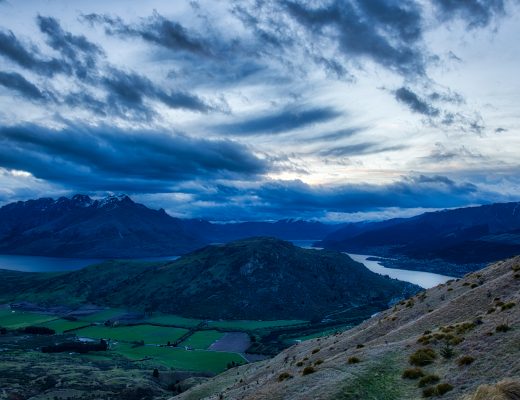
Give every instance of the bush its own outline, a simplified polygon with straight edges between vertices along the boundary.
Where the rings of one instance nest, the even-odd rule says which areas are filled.
[[[284,372],[279,375],[277,380],[280,382],[285,381],[283,380],[291,379],[293,377],[290,373],[286,372]]]
[[[475,323],[471,322],[465,322],[456,326],[456,333],[458,334],[462,334],[466,333],[471,330],[475,328]]]
[[[457,364],[460,366],[464,366],[469,365],[475,361],[475,358],[471,356],[463,356],[457,360]]]
[[[464,338],[459,336],[455,336],[448,340],[448,343],[451,345],[457,345],[463,342],[464,340]]]
[[[402,377],[404,379],[417,379],[422,377],[425,375],[421,368],[415,367],[417,368],[411,368],[407,369],[403,372]]]
[[[419,381],[418,385],[419,387],[423,387],[431,385],[436,383],[440,381],[440,378],[436,375],[429,375],[422,377]]]
[[[446,383],[441,383],[436,386],[436,391],[437,395],[441,396],[450,391],[453,390],[454,387],[450,384]]]
[[[317,366],[323,363],[323,360],[319,359],[320,360],[315,361],[314,365]]]
[[[510,330],[510,327],[506,324],[501,324],[496,327],[496,331],[499,332],[506,332]]]
[[[303,366],[304,362],[302,361],[298,361],[296,364],[296,366],[300,367]]]
[[[153,371],[152,376],[155,378],[159,378],[159,371],[156,367]]]
[[[364,347],[364,345],[362,344],[357,344],[356,348],[359,349]]]
[[[360,362],[360,359],[357,357],[353,356],[353,357],[348,358],[348,363],[351,364],[355,364]]]
[[[409,360],[410,364],[417,366],[423,366],[431,364],[437,358],[436,354],[434,350],[430,348],[424,348],[426,349],[421,349],[417,350],[414,354],[410,355]]]
[[[441,356],[446,359],[449,359],[453,357],[454,355],[454,351],[450,344],[451,343],[446,343],[446,344],[440,351]]]
[[[319,352],[320,350],[320,348],[316,348],[312,350],[312,354],[315,354]]]
[[[453,389],[453,386],[447,383],[441,383],[434,387],[428,387],[423,390],[423,397],[441,396],[450,391]]]
[[[23,332],[28,334],[45,335],[53,335],[55,334],[55,330],[46,327],[34,326],[28,326],[23,329]]]
[[[311,366],[308,366],[304,368],[302,372],[302,375],[308,375],[313,373],[316,372],[315,368]]]
[[[504,311],[512,308],[517,304],[513,302],[508,302],[510,303],[507,303],[501,306],[501,311]]]

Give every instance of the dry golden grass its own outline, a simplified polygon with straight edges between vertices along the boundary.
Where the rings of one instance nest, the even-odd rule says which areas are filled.
[[[495,385],[483,385],[479,386],[476,392],[472,395],[464,397],[464,400],[520,400],[520,382],[516,381],[509,380],[505,380],[500,382]]]

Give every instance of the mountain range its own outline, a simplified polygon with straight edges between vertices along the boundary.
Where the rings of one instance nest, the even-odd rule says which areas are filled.
[[[23,300],[48,305],[78,305],[90,303],[106,306],[164,312],[189,317],[209,319],[300,319],[304,320],[321,319],[329,314],[354,312],[359,307],[372,307],[374,312],[386,308],[390,302],[409,296],[421,289],[417,286],[379,275],[368,270],[365,266],[338,252],[302,249],[288,242],[272,238],[252,238],[221,245],[208,246],[173,261],[161,262],[109,261],[69,273],[49,274],[0,271],[0,302]]]
[[[13,254],[87,258],[133,258],[180,255],[214,242],[220,243],[252,236],[271,236],[283,239],[311,239],[318,240],[334,230],[336,226],[313,222],[294,220],[285,220],[274,222],[249,222],[229,224],[218,224],[199,219],[182,219],[171,217],[163,209],[155,210],[134,202],[127,195],[111,196],[96,201],[85,195],[76,195],[70,198],[62,197],[58,199],[44,198],[8,204],[0,208],[0,253]]]
[[[395,219],[379,222],[348,224],[335,231],[316,244],[321,247],[354,253],[368,254],[391,258],[400,258],[396,263],[391,260],[382,261],[391,265],[404,265],[408,269],[428,269],[434,272],[453,273],[453,265],[469,265],[469,270],[475,270],[490,262],[520,254],[520,202],[511,202],[425,213],[408,219]],[[437,262],[434,260],[442,260],[445,264]]]

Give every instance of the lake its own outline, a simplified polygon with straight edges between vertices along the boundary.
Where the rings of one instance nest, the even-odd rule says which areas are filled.
[[[0,269],[4,269],[25,272],[61,272],[78,270],[90,265],[105,261],[104,259],[63,258],[36,256],[10,255],[0,255]],[[135,259],[141,261],[161,261],[174,260],[178,258],[178,256],[168,256],[164,257],[152,257]]]
[[[448,276],[427,272],[390,268],[386,268],[377,261],[369,260],[367,259],[374,256],[367,255],[351,254],[346,253],[354,260],[363,264],[370,270],[381,275],[388,275],[389,277],[416,284],[426,289],[436,286],[452,279],[456,279],[456,278]]]

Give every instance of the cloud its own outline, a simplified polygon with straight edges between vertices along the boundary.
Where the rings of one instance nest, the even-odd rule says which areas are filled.
[[[58,73],[69,73],[70,69],[68,65],[55,58],[45,59],[41,57],[39,49],[34,44],[29,49],[21,42],[17,38],[12,31],[0,31],[0,54],[15,63],[24,68],[46,76],[52,76]]]
[[[259,117],[250,118],[237,123],[225,124],[218,126],[217,130],[222,133],[239,135],[276,134],[287,132],[308,126],[329,121],[336,118],[342,114],[331,108],[325,107],[316,107],[318,108],[302,109],[288,108],[288,109]]]
[[[137,37],[143,40],[168,49],[176,51],[184,51],[198,54],[209,55],[208,45],[204,41],[192,34],[183,26],[177,22],[166,19],[155,11],[151,17],[141,19],[141,22],[137,24],[127,24],[121,18],[92,13],[81,17],[92,24],[97,23],[105,26],[105,32],[109,35],[116,35],[122,37]]]
[[[418,95],[408,88],[404,87],[401,87],[394,92],[394,97],[400,102],[406,105],[414,112],[422,114],[431,117],[435,117],[439,115],[440,111],[424,100],[418,97]]]
[[[0,167],[28,172],[40,179],[80,190],[122,190],[133,192],[167,191],[178,182],[190,180],[219,179],[238,179],[265,174],[269,168],[268,162],[258,158],[246,147],[233,141],[197,139],[183,135],[152,131],[134,131],[128,132],[106,127],[94,128],[83,126],[73,126],[60,130],[52,130],[34,125],[17,126],[0,128]]]
[[[98,58],[104,55],[104,51],[97,45],[88,40],[84,35],[74,35],[69,32],[64,31],[57,20],[51,17],[44,17],[38,14],[37,21],[40,31],[46,35],[49,46],[60,53],[63,57],[69,60],[70,65],[77,75],[84,78],[96,67]]]
[[[465,22],[469,28],[475,28],[487,26],[492,20],[505,15],[505,0],[466,0],[462,1],[458,0],[438,0],[433,2],[436,7],[439,14],[439,19],[444,20],[448,20],[458,18]]]
[[[23,97],[33,101],[38,101],[45,100],[47,97],[38,87],[24,78],[21,74],[14,72],[6,72],[0,71],[0,85],[17,92]]]
[[[385,146],[378,143],[372,142],[364,142],[366,143],[361,143],[336,147],[329,149],[324,149],[319,151],[319,155],[326,157],[343,157],[356,156],[381,153],[391,151],[396,151],[401,150],[406,148],[408,146],[401,145],[389,146]]]
[[[341,1],[337,0],[316,6],[304,5],[300,2],[286,1],[282,2],[288,14],[310,33],[327,38],[345,56],[345,60],[354,57],[367,58],[384,67],[392,69],[402,74],[424,75],[424,57],[423,50],[420,45],[422,38],[422,19],[420,7],[413,1],[388,2],[383,0],[365,1]]]

